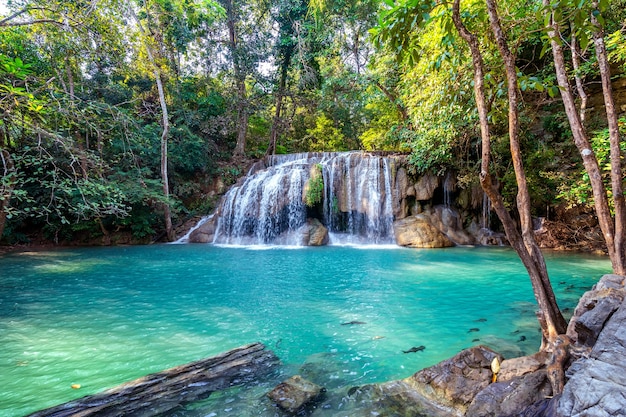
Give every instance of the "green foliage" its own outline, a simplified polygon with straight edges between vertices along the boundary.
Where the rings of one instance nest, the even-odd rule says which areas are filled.
[[[564,202],[567,206],[586,205],[591,205],[593,202],[593,195],[588,174],[581,166],[574,181],[561,184],[558,188],[559,193],[557,197]],[[610,145],[608,129],[605,129],[595,132],[591,139],[592,148],[599,163],[609,200],[612,210],[612,197],[610,183],[611,180],[610,175],[611,168],[610,157]],[[626,118],[621,118],[619,122],[620,133],[622,136],[626,135]],[[620,144],[623,155],[626,151],[626,142],[622,141]]]
[[[312,167],[309,180],[307,182],[305,188],[305,204],[309,207],[313,207],[320,203],[323,199],[324,181],[323,182],[322,166],[321,164],[317,164]]]
[[[333,121],[324,114],[320,114],[316,119],[316,123],[315,127],[307,130],[310,140],[310,150],[315,151],[343,151],[348,150],[345,145],[345,138],[340,129],[336,127]]]

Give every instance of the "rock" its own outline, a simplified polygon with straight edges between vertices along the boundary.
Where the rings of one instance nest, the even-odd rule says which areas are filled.
[[[415,196],[415,191],[413,186],[409,186],[408,178],[406,172],[404,168],[400,167],[397,171],[396,176],[395,188],[398,190],[399,198],[404,199],[410,194]]]
[[[454,246],[454,243],[434,226],[429,221],[427,216],[421,214],[405,218],[397,221],[393,224],[397,244],[401,246],[405,246],[417,248],[441,248]]]
[[[290,413],[295,413],[302,409],[302,408],[316,399],[324,392],[323,388],[303,378],[299,375],[294,375],[278,385],[271,391],[267,395],[274,403],[282,409]]]
[[[432,173],[427,173],[420,177],[414,186],[415,192],[415,200],[422,201],[430,200],[434,197],[434,192],[439,185],[440,178]]]
[[[460,245],[471,245],[475,243],[475,240],[463,228],[462,222],[459,213],[454,209],[448,206],[438,205],[433,208],[429,213],[429,217],[430,223],[447,236],[453,243]]]
[[[516,416],[534,404],[545,399],[547,397],[552,394],[552,389],[545,370],[541,370],[517,377],[505,382],[498,382],[491,384],[486,388],[477,394],[467,410],[466,417],[483,417]]]
[[[305,246],[320,246],[328,244],[329,239],[328,230],[318,219],[312,218],[307,219],[307,224],[303,226],[302,235],[302,244]]]
[[[545,366],[548,354],[545,352],[539,352],[530,356],[524,356],[505,360],[501,363],[500,370],[498,374],[498,382],[505,382],[524,375],[538,371]]]
[[[214,216],[213,218],[205,222],[192,232],[190,234],[187,240],[191,243],[212,243],[216,228],[216,222],[217,216]]]
[[[622,303],[626,297],[626,293],[623,282],[624,277],[618,275],[608,274],[603,276],[597,284],[591,290],[584,293],[579,302],[568,325],[567,334],[573,341],[581,345],[593,346],[604,324],[618,308]]]
[[[359,387],[353,394],[353,401],[367,405],[359,414],[345,414],[351,416],[383,416],[406,417],[463,417],[462,413],[452,407],[448,407],[438,403],[434,403],[412,388],[409,384],[402,380],[398,380],[381,384],[369,385]]]
[[[491,368],[491,363],[496,356],[502,362],[501,355],[484,346],[477,346],[463,351],[451,358],[443,361],[438,364],[420,371],[404,380],[413,389],[433,403],[465,413],[477,394],[491,383],[493,375]]]
[[[610,318],[600,334],[590,354],[589,358],[579,363],[580,368],[570,379],[566,384],[562,394],[558,401],[556,416],[561,417],[573,417],[577,416],[598,417],[623,415],[626,408],[626,373],[624,373],[624,363],[626,363],[626,302],[622,302],[619,308]],[[593,287],[602,290],[607,289],[615,291],[610,276],[601,280],[608,281]]]

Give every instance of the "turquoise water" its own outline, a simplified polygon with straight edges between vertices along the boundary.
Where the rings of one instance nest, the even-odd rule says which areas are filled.
[[[297,249],[279,248],[237,248],[206,245],[157,245],[140,247],[98,248],[16,253],[0,256],[0,416],[20,416],[108,388],[144,375],[256,341],[264,342],[284,362],[280,374],[258,387],[226,391],[174,414],[182,416],[270,416],[276,413],[262,398],[275,382],[298,372],[329,389],[328,400],[320,415],[339,416],[345,387],[406,377],[420,369],[436,363],[471,345],[485,344],[510,357],[536,351],[541,339],[534,315],[535,305],[528,278],[516,255],[507,248],[457,248],[441,250],[335,247]],[[547,262],[561,308],[572,309],[582,293],[591,287],[602,274],[611,272],[607,258],[578,255],[547,254]],[[424,351],[406,354],[401,351],[423,345]],[[81,389],[72,389],[71,384],[81,384]],[[355,320],[364,324],[344,324]]]

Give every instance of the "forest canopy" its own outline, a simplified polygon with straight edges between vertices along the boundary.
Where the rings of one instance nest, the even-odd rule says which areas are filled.
[[[242,174],[247,162],[266,154],[314,151],[379,150],[408,152],[413,173],[454,171],[461,185],[477,184],[480,167],[480,133],[470,50],[454,30],[448,2],[373,0],[162,0],[120,1],[10,0],[0,16],[0,238],[8,244],[28,242],[36,229],[47,241],[70,241],[80,234],[106,238],[114,232],[126,231],[136,243],[171,237],[171,228],[194,215],[210,213],[220,192]],[[546,2],[498,1],[507,39],[513,50],[518,78],[521,143],[534,211],[542,215],[548,207],[591,206],[593,195],[564,110],[546,28],[546,6],[560,23],[567,70],[578,107],[606,180],[610,182],[610,144],[591,23],[594,18],[602,26],[615,85],[620,85],[626,53],[625,29],[626,9],[623,1]],[[507,137],[507,88],[503,63],[490,34],[483,0],[462,1],[463,19],[480,38],[486,71],[484,79],[492,133],[493,169],[508,205],[515,200],[516,186]],[[618,107],[626,104],[626,90],[615,91]]]

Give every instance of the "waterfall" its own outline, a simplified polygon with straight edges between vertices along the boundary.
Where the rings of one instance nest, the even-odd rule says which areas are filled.
[[[328,228],[331,244],[354,243],[394,243],[393,233],[392,162],[389,157],[359,152],[340,153],[309,153],[271,156],[265,161],[266,168],[253,171],[239,184],[232,187],[224,197],[217,213],[214,243],[250,245],[248,244],[271,244],[298,245],[301,241],[302,230],[309,217],[316,217]],[[321,203],[313,207],[307,207],[304,202],[305,186],[310,177],[311,169],[316,165],[320,167],[324,184]]]

